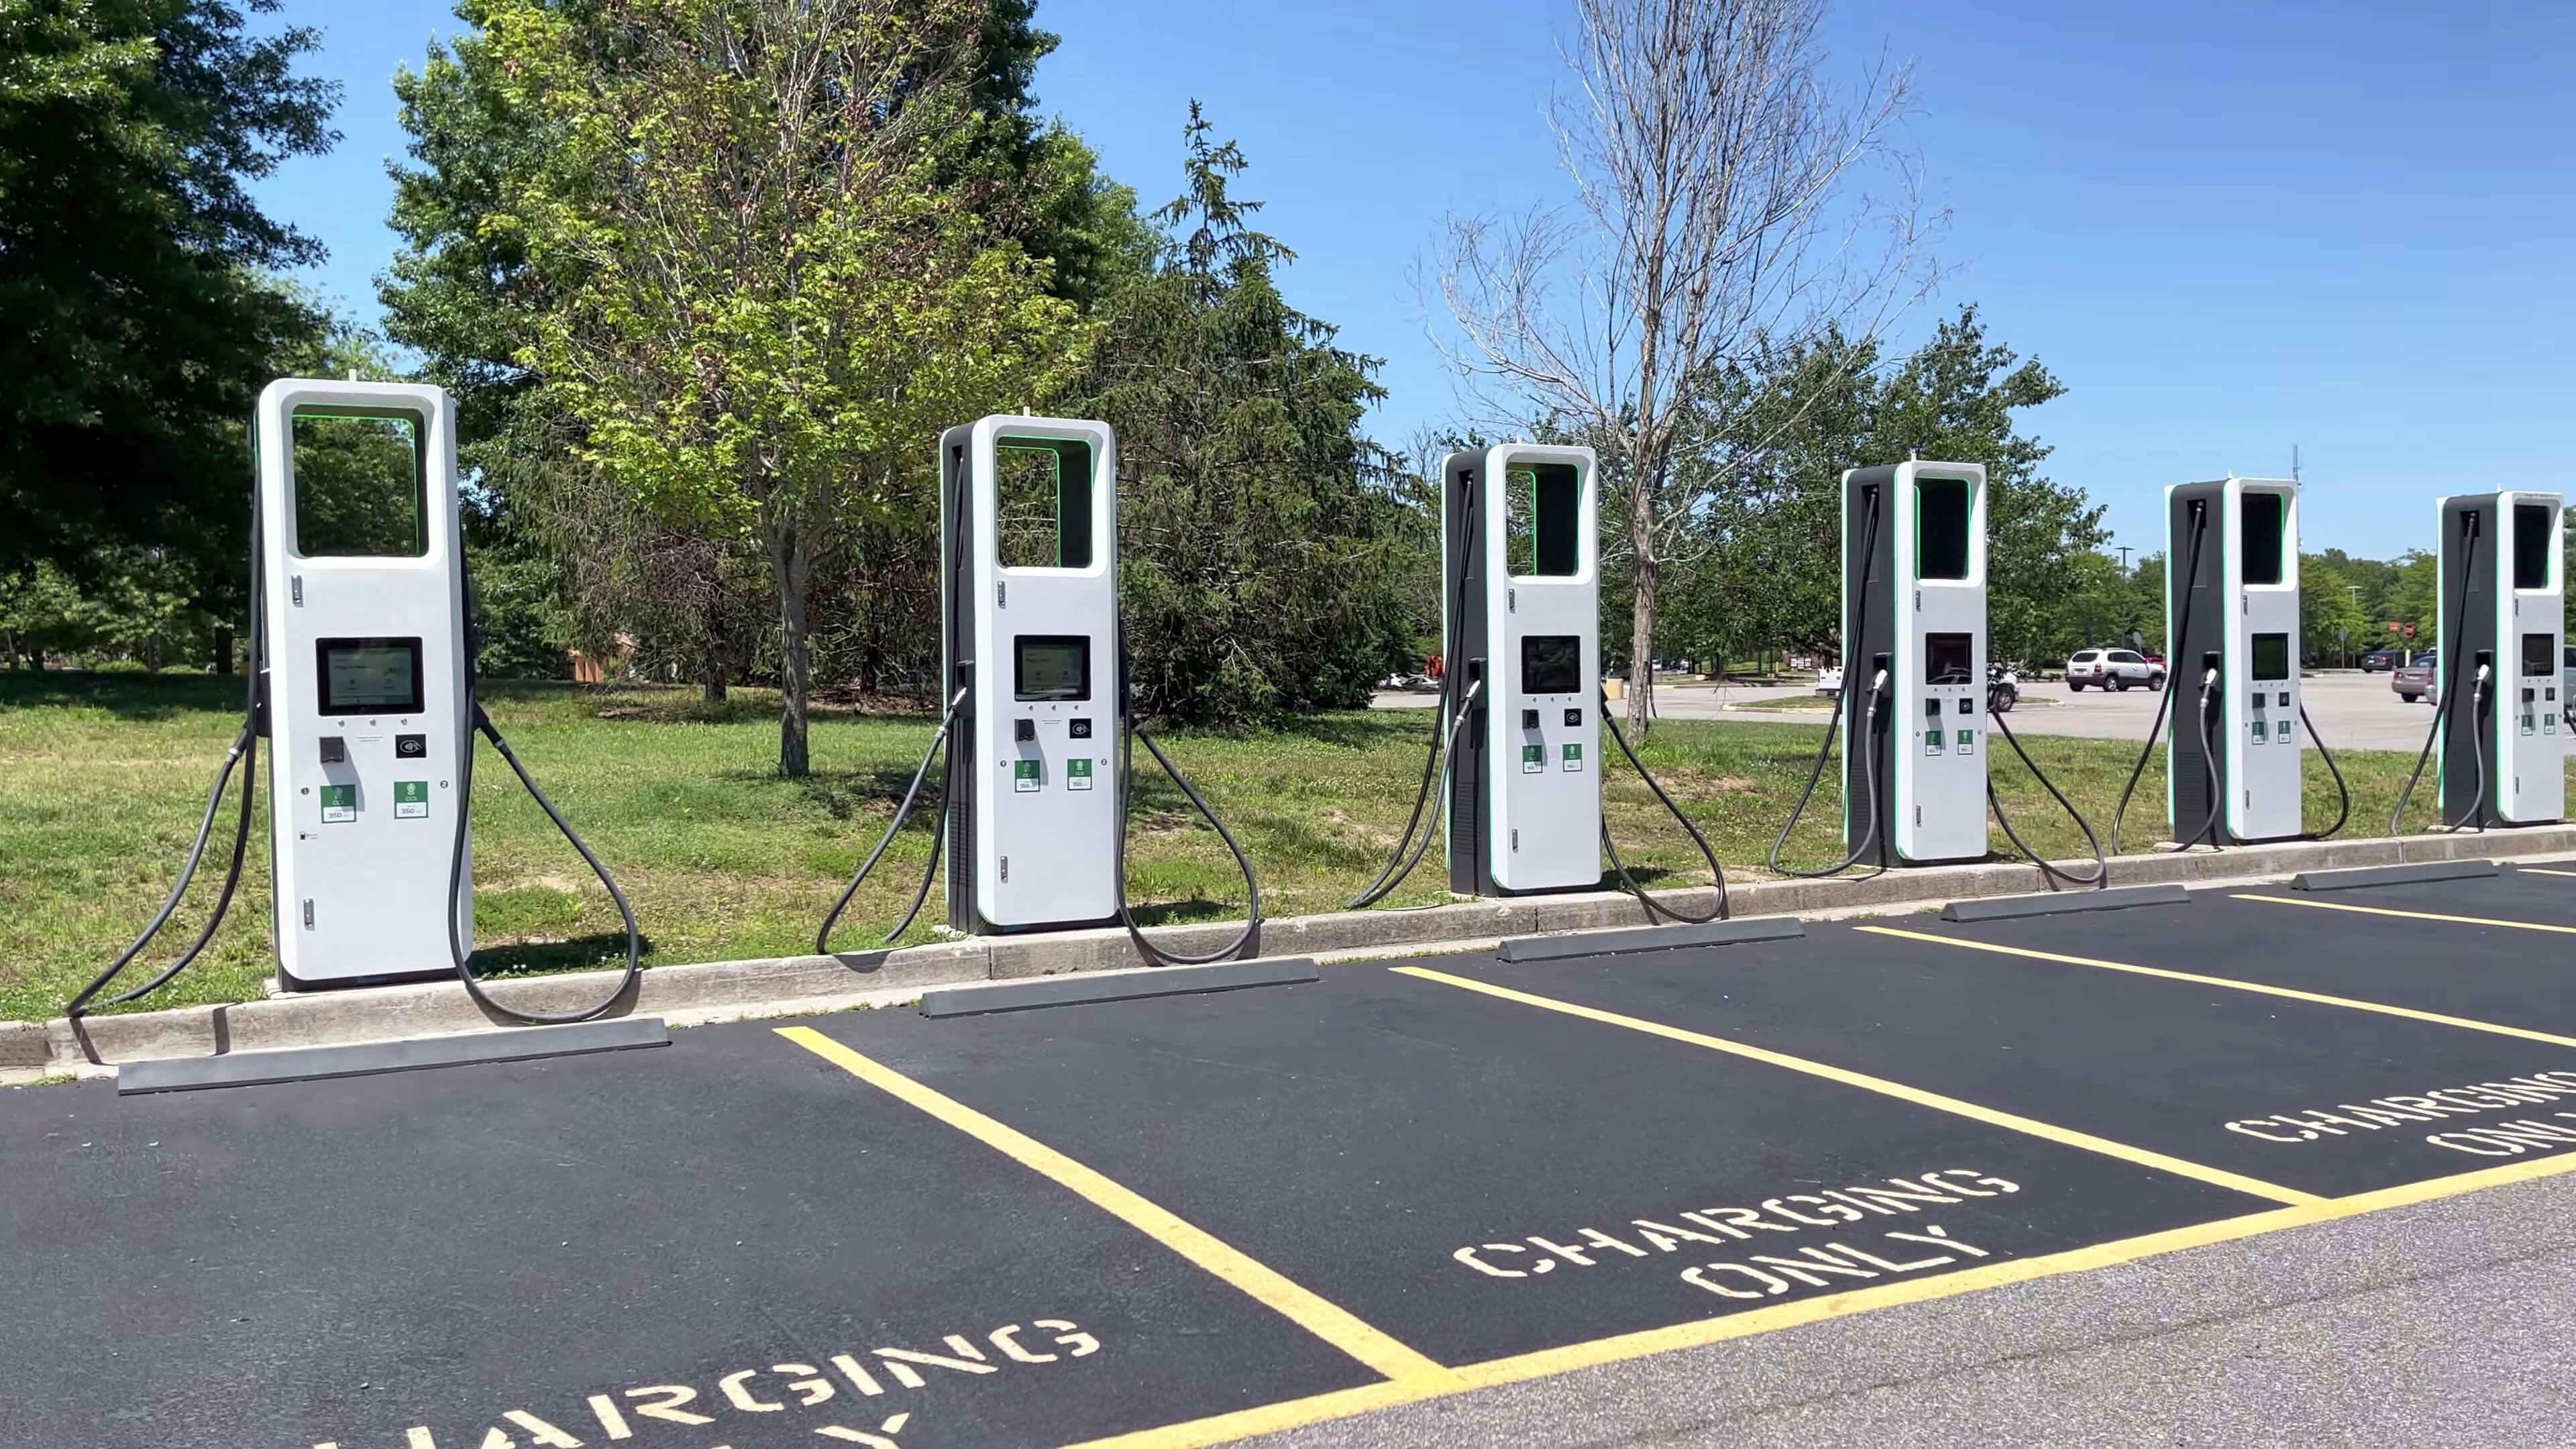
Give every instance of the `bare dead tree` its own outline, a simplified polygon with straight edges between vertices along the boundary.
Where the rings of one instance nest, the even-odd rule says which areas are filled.
[[[1913,94],[1910,68],[1878,66],[1845,98],[1820,80],[1822,0],[1576,0],[1582,33],[1565,55],[1574,85],[1550,106],[1561,164],[1576,186],[1576,203],[1503,222],[1451,217],[1440,243],[1435,276],[1450,328],[1433,332],[1482,423],[1510,431],[1540,420],[1602,449],[1606,512],[1626,525],[1607,553],[1633,567],[1629,723],[1642,734],[1650,721],[1658,571],[1698,502],[1673,488],[1674,444],[1697,384],[1764,345],[1785,346],[1839,326],[1848,337],[1875,338],[1935,280],[1923,247],[1932,229],[1896,134]],[[1876,169],[1897,183],[1891,201],[1849,194],[1856,175]]]

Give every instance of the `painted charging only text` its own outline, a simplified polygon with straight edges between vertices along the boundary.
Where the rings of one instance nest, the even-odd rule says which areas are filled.
[[[2226,1122],[2226,1130],[2265,1141],[2292,1144],[2405,1128],[2411,1124],[2493,1112],[2576,1097],[2576,1071],[2556,1070],[2411,1094],[2384,1096],[2366,1101]],[[2550,1150],[2576,1144],[2576,1113],[2553,1113],[2569,1125],[2527,1120],[2428,1134],[2425,1139],[2431,1145],[2481,1156],[2518,1156],[2529,1150]]]
[[[576,1406],[545,1407],[543,1414],[518,1407],[492,1415],[489,1424],[442,1441],[427,1424],[406,1428],[398,1444],[383,1439],[322,1441],[310,1449],[573,1449],[623,1441],[679,1442],[685,1437],[656,1426],[719,1427],[731,1420],[747,1432],[754,1424],[737,1416],[784,1414],[824,1442],[904,1449],[898,1438],[914,1416],[912,1392],[1026,1366],[1060,1364],[1099,1354],[1101,1342],[1068,1319],[1040,1319],[1001,1326],[978,1339],[962,1334],[945,1335],[938,1352],[891,1346],[825,1356],[823,1363],[786,1362],[725,1373],[708,1384],[666,1383],[589,1394]]]
[[[1674,1256],[1694,1259],[1679,1271],[1679,1281],[1724,1298],[1759,1301],[1852,1282],[1928,1271],[1999,1254],[1964,1241],[1950,1230],[1919,1216],[1929,1208],[2018,1193],[2020,1184],[1967,1169],[1944,1169],[1876,1183],[1782,1194],[1752,1207],[1707,1207],[1630,1220],[1615,1232],[1587,1226],[1559,1236],[1533,1234],[1518,1240],[1461,1247],[1452,1259],[1486,1278],[1527,1281],[1553,1274]],[[1818,1244],[1786,1242],[1780,1236],[1836,1232],[1840,1241]],[[1737,1250],[1714,1257],[1709,1250]]]

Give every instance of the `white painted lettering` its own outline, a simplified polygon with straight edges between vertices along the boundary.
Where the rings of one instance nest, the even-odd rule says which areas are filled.
[[[660,1385],[626,1390],[626,1398],[641,1400],[656,1396],[662,1396],[657,1403],[639,1404],[636,1413],[640,1416],[688,1425],[702,1425],[714,1422],[711,1417],[684,1410],[680,1406],[694,1401],[697,1397],[696,1389],[683,1385]]]
[[[1689,1241],[1723,1246],[1723,1239],[1687,1228],[1636,1218],[1630,1225],[1649,1243],[1660,1251],[1671,1252],[1679,1241]]]
[[[878,1396],[886,1391],[859,1360],[849,1354],[839,1354],[831,1357],[831,1363],[843,1373],[863,1396]]]
[[[1030,1351],[1017,1342],[1016,1336],[1020,1331],[1020,1325],[1012,1324],[996,1330],[988,1337],[1012,1361],[1027,1363],[1047,1363],[1059,1361],[1062,1356],[1055,1354],[1039,1354]]]
[[[1616,1250],[1629,1256],[1642,1258],[1648,1256],[1646,1252],[1599,1230],[1588,1227],[1580,1231],[1580,1237],[1596,1248]]]
[[[1762,1270],[1735,1263],[1717,1263],[1685,1270],[1681,1275],[1683,1281],[1720,1295],[1740,1299],[1754,1299],[1788,1293],[1790,1284]],[[1714,1275],[1724,1272],[1741,1274],[1765,1286],[1758,1292],[1729,1287],[1716,1281]]]
[[[1464,1247],[1453,1252],[1454,1259],[1486,1275],[1499,1278],[1520,1279],[1532,1276],[1531,1271],[1503,1267],[1486,1261],[1480,1255],[1480,1248]],[[1528,1250],[1520,1245],[1491,1243],[1482,1245],[1481,1252],[1525,1254]],[[1553,1260],[1541,1259],[1535,1265],[1535,1271],[1550,1271],[1555,1265]]]
[[[1078,1330],[1073,1322],[1061,1320],[1035,1320],[1033,1327],[1052,1331],[1058,1335],[1053,1341],[1059,1346],[1067,1349],[1070,1357],[1079,1359],[1099,1351],[1100,1345],[1096,1338]]]
[[[623,1440],[633,1437],[632,1431],[618,1406],[607,1394],[593,1394],[588,1397],[587,1403],[609,1440]]]
[[[749,1380],[757,1375],[758,1370],[744,1370],[724,1376],[718,1383],[719,1389],[736,1408],[748,1412],[774,1412],[783,1411],[785,1404],[755,1399],[750,1395],[745,1386]]]
[[[1847,1256],[1869,1263],[1889,1272],[1904,1272],[1919,1271],[1956,1262],[1954,1257],[1943,1255],[1907,1262],[1892,1262],[1854,1244],[1844,1243],[1835,1245],[1836,1250]]]
[[[2464,1131],[2430,1134],[2425,1140],[2433,1145],[2482,1156],[2497,1157],[2522,1155],[2525,1149],[2517,1145],[2488,1143],[2473,1129]]]
[[[1578,1248],[1557,1243],[1543,1237],[1534,1235],[1528,1240],[1534,1245],[1578,1266],[1588,1267],[1596,1265],[1594,1260]]]
[[[1762,1204],[1763,1210],[1802,1224],[1823,1227],[1835,1226],[1836,1219],[1810,1217],[1784,1206],[1785,1202],[1793,1200],[1806,1200],[1802,1198],[1776,1198],[1767,1200]]]
[[[2313,1139],[2318,1135],[2314,1132],[2302,1130],[2294,1136],[2280,1134],[2269,1129],[2272,1125],[2263,1118],[2227,1122],[2225,1126],[2227,1130],[2269,1141],[2289,1143]]]
[[[1922,1234],[1900,1231],[1891,1231],[1884,1235],[1893,1240],[1917,1242],[1954,1249],[1974,1257],[1990,1257],[1990,1253],[1957,1239],[1937,1224],[1924,1223]]]
[[[1812,1246],[1799,1250],[1800,1256],[1795,1259],[1780,1255],[1756,1255],[1751,1261],[1778,1269],[1812,1286],[1823,1286],[1828,1280],[1814,1275],[1814,1269],[1843,1276],[1874,1279],[1878,1274],[1845,1261],[1822,1246]]]
[[[799,1407],[810,1407],[834,1397],[836,1390],[828,1379],[820,1376],[821,1371],[813,1366],[799,1363],[772,1365],[771,1372],[783,1375],[800,1375],[784,1386],[787,1391],[797,1395]]]

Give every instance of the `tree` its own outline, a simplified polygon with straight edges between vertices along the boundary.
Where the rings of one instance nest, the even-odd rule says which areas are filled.
[[[990,231],[956,191],[938,186],[938,138],[968,114],[964,75],[982,10],[961,0],[599,0],[600,23],[576,24],[541,0],[491,0],[487,32],[513,89],[560,139],[538,178],[522,181],[485,225],[517,229],[538,279],[567,279],[543,300],[519,362],[540,376],[541,395],[582,428],[574,451],[654,515],[694,531],[756,539],[767,557],[780,619],[781,774],[808,774],[809,602],[814,567],[853,518],[907,516],[927,526],[929,439],[951,421],[1043,399],[1063,384],[1078,358],[1071,307],[1044,292],[1044,267]]]
[[[237,606],[238,561],[248,550],[243,425],[282,353],[321,329],[316,311],[267,279],[267,270],[319,260],[320,244],[263,214],[244,186],[290,156],[325,151],[338,137],[326,127],[338,88],[294,71],[317,38],[300,26],[261,40],[245,35],[244,13],[274,10],[273,0],[238,6],[215,0],[35,0],[0,7],[0,376],[11,380],[0,406],[0,575],[49,559],[94,583],[96,563],[144,548],[181,571],[163,582]]]
[[[2348,665],[2355,650],[2374,647],[2368,637],[2370,623],[2356,593],[2358,586],[2344,568],[2322,555],[2302,554],[2300,568],[2303,659]]]
[[[1384,393],[1371,377],[1376,360],[1334,346],[1335,329],[1290,307],[1277,290],[1275,270],[1293,254],[1247,224],[1261,203],[1235,198],[1229,187],[1247,163],[1233,142],[1217,142],[1196,102],[1186,128],[1185,194],[1153,214],[1164,236],[1156,265],[1106,292],[1096,315],[1103,331],[1077,405],[1111,424],[1119,437],[1123,600],[1141,709],[1194,720],[1242,720],[1294,710],[1365,705],[1375,680],[1412,655],[1423,562],[1435,555],[1424,511],[1403,494],[1392,462],[1359,431],[1367,408]]]
[[[1709,501],[1690,518],[1686,549],[1698,562],[1678,574],[1675,627],[1661,635],[1667,653],[1738,653],[1769,647],[1829,649],[1840,636],[1842,475],[1848,468],[1915,458],[1984,464],[1988,478],[1988,620],[1993,653],[1999,659],[2044,659],[2089,643],[2084,606],[2117,572],[2094,551],[2105,539],[2102,513],[2080,490],[2048,480],[2040,470],[2051,449],[2016,429],[2017,414],[2061,396],[2065,388],[2043,365],[1989,340],[1977,309],[1968,305],[1891,371],[1878,366],[1878,343],[1846,338],[1833,329],[1705,378],[1675,463],[1675,478]]]
[[[1632,658],[1653,657],[1660,581],[1668,547],[1690,528],[1702,501],[1672,487],[1674,452],[1691,410],[1728,397],[1693,389],[1761,347],[1787,353],[1834,328],[1864,344],[1929,285],[1914,261],[1923,230],[1911,201],[1883,211],[1843,196],[1854,172],[1893,159],[1893,130],[1912,93],[1908,70],[1875,73],[1846,106],[1819,80],[1822,0],[1576,0],[1583,31],[1569,58],[1579,97],[1552,108],[1561,161],[1576,185],[1578,206],[1499,226],[1480,219],[1451,221],[1442,249],[1438,282],[1457,337],[1447,351],[1503,426],[1539,421],[1597,441],[1624,533],[1616,540],[1630,588]],[[1637,670],[1627,710],[1641,734],[1652,712],[1651,670]],[[1884,246],[1863,241],[1865,231],[1884,222]]]

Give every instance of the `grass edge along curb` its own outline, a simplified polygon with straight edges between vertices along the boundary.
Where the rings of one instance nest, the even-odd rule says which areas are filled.
[[[0,1022],[0,1078],[96,1071],[96,1063],[403,1039],[498,1028],[449,980],[88,1018],[77,1028],[61,1018],[42,1023]],[[1086,930],[1017,937],[988,937],[894,950],[673,965],[647,969],[627,1014],[680,1014],[787,1003],[814,1009],[836,999],[1069,973],[1143,968],[1123,930]],[[1639,907],[1622,892],[1585,893],[1463,902],[1430,908],[1331,913],[1265,922],[1265,955],[1292,957],[1636,926]],[[2289,876],[2297,872],[2479,858],[2535,859],[2576,853],[2576,823],[2511,831],[2279,844],[2118,857],[2114,879],[2120,884],[2187,884]],[[2036,866],[2016,861],[1895,871],[1867,880],[1738,882],[1733,888],[1737,916],[1788,915],[1862,908],[1931,908],[1949,900],[2034,893],[2046,884]],[[612,970],[497,980],[492,989],[516,1007],[541,1010],[594,997]],[[1147,934],[1169,950],[1213,950],[1238,928],[1217,923],[1153,928]],[[1712,888],[1659,893],[1695,910],[1713,904]]]

